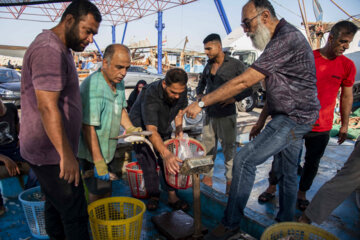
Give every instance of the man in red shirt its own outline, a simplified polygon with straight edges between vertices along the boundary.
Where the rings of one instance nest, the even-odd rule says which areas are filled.
[[[341,87],[340,107],[341,119],[341,126],[338,138],[338,144],[342,144],[345,140],[347,136],[349,117],[353,101],[353,91],[352,87],[355,79],[356,69],[354,63],[342,54],[348,48],[357,30],[357,26],[348,21],[341,21],[334,25],[331,29],[327,43],[323,48],[313,51],[315,60],[318,92],[318,97],[321,107],[319,114],[319,118],[314,125],[313,130],[304,136],[306,149],[305,162],[299,186],[297,205],[300,210],[305,210],[309,203],[306,197],[306,193],[310,188],[318,170],[320,160],[323,155],[329,140],[329,134],[332,127],[337,94]],[[259,197],[259,202],[267,202],[275,196],[277,180],[276,173],[276,164],[274,161],[269,180],[270,186]]]

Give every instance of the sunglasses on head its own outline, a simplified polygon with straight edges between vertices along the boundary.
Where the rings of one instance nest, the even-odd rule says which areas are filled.
[[[241,24],[241,26],[245,29],[250,29],[250,24],[252,21],[253,20],[262,14],[264,12],[262,12],[258,14],[257,15],[250,19],[245,19]]]

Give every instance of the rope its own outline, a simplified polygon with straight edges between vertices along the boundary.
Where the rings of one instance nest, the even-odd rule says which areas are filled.
[[[360,20],[347,13],[347,12],[336,3],[335,2],[334,0],[329,0],[336,6],[350,18],[351,18],[356,21],[360,23]]]

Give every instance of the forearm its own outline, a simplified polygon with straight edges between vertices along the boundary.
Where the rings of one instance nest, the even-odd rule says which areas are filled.
[[[155,150],[159,152],[162,157],[166,155],[169,151],[166,147],[162,139],[155,126],[151,126],[147,125],[146,128],[147,130],[152,132],[152,134],[149,138],[150,142],[152,143]]]
[[[340,103],[341,122],[342,127],[346,127],[347,129],[349,122],[349,118],[353,102],[353,98],[351,94],[351,96],[344,96],[342,95]]]
[[[127,129],[133,126],[133,125],[126,110],[123,107],[122,112],[121,119],[121,123],[120,123],[122,127],[125,127],[123,128]]]
[[[180,132],[182,131],[183,119],[183,115],[184,115],[182,110],[181,109],[175,118],[174,120],[176,131],[176,132]]]
[[[262,126],[264,125],[268,116],[269,116],[268,111],[267,102],[265,102],[265,104],[260,114],[258,121],[257,120],[257,125]]]
[[[103,156],[102,156],[100,147],[97,134],[96,135],[95,127],[90,125],[83,124],[82,129],[83,136],[86,144],[92,157],[94,162],[96,162],[102,160],[103,160]]]
[[[263,79],[264,79],[265,75],[251,68],[248,68],[244,73],[230,80],[221,86],[221,87],[214,91],[206,95],[202,98],[202,100],[205,104],[205,106],[209,106],[219,102],[223,101],[232,97],[240,93],[247,88],[253,85]]]

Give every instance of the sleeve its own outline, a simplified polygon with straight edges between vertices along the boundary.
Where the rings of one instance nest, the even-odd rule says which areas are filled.
[[[124,81],[121,81],[120,90],[121,88],[122,96],[122,101],[123,105],[122,103],[122,108],[127,108],[128,106],[126,99],[125,92],[125,88]]]
[[[235,96],[234,97],[236,101],[240,101],[247,97],[251,96],[253,93],[252,87],[250,87],[246,89],[242,91],[242,92]],[[244,72],[245,70],[245,66],[242,62],[238,61],[236,67],[236,76],[238,76]]]
[[[160,104],[156,99],[151,93],[146,92],[146,93],[143,100],[141,104],[141,114],[143,118],[144,125],[151,125],[158,126],[159,122],[159,118]]]
[[[53,48],[49,47],[43,47],[37,49],[33,52],[31,62],[32,76],[32,80],[35,90],[54,91],[62,91],[66,83],[66,76],[67,71],[66,66],[65,59],[62,53]]]
[[[202,94],[203,94],[206,86],[206,78],[207,74],[206,74],[208,70],[209,66],[210,65],[206,65],[206,66],[201,76],[201,78],[199,82],[197,87],[196,88],[196,93],[197,95]]]
[[[296,42],[294,38],[286,37],[286,39],[284,35],[270,41],[263,52],[255,62],[250,67],[258,71],[267,76],[271,75],[277,71],[284,65],[289,62],[296,52],[296,48],[294,46]],[[291,32],[287,34],[292,34]]]
[[[345,76],[343,80],[342,81],[342,86],[347,87],[352,87],[355,81],[356,69],[355,65],[354,65],[353,61],[350,60],[349,62],[348,60],[344,67],[345,72]]]
[[[101,96],[102,91],[101,89],[97,89],[96,79],[89,78],[91,79],[87,79],[81,84],[80,88],[80,92],[82,101],[83,114],[82,119],[82,123],[89,125],[96,126],[100,126],[100,120],[103,97],[102,94]]]

